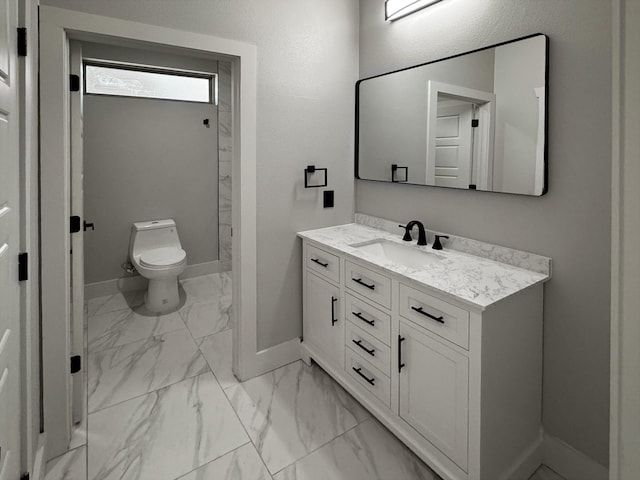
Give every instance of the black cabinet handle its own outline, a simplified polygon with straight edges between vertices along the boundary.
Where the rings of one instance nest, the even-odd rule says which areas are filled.
[[[432,315],[427,312],[423,311],[423,307],[419,307],[417,308],[413,306],[412,305],[411,309],[425,316],[442,324],[445,324],[444,318],[443,316],[437,317]]]
[[[357,278],[352,278],[353,281],[371,290],[374,290],[375,288],[375,284],[372,284],[370,285],[364,282],[363,282],[361,278],[355,279]]]
[[[328,263],[322,263],[319,259],[315,258],[311,258],[312,261],[316,263],[325,268],[329,267],[328,266]]]
[[[367,353],[372,356],[375,356],[375,349],[368,349],[362,344],[362,340],[353,340],[351,341]]]
[[[332,296],[331,299],[331,322],[333,327],[338,320],[335,316],[334,307],[335,303],[338,299],[337,298]]]
[[[406,339],[398,334],[398,369],[399,373],[401,372],[402,368],[406,366],[402,361],[402,342]]]
[[[375,386],[375,378],[369,378],[361,372],[361,368],[352,367],[353,370],[366,381],[370,384],[370,385]]]
[[[372,326],[375,326],[375,321],[366,319],[360,312],[356,313],[357,312],[352,312],[352,314],[364,322]]]

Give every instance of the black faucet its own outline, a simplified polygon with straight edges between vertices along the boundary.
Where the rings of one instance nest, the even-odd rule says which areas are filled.
[[[400,225],[398,226],[405,229],[405,233],[403,237],[403,241],[412,241],[411,232],[412,228],[417,225],[419,232],[417,245],[423,246],[427,245],[425,229],[423,224],[420,221],[414,220],[409,222],[406,226]]]

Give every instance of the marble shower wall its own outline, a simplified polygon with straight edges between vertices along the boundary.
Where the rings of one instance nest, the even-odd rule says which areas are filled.
[[[218,61],[218,141],[219,163],[219,200],[218,204],[219,212],[219,259],[221,272],[231,270],[232,246],[231,231],[232,195],[232,148],[233,140],[232,136],[231,89],[231,62]]]

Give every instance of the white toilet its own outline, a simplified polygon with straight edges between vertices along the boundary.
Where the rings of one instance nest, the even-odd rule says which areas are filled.
[[[149,280],[148,290],[145,296],[145,305],[148,310],[155,313],[163,313],[175,310],[179,304],[178,277],[186,268],[186,252],[182,249],[175,222],[171,219],[133,223],[132,227],[129,252],[131,263],[141,275]]]

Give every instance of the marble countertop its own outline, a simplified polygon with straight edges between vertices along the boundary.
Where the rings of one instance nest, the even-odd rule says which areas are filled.
[[[417,246],[415,241],[410,243],[402,241],[401,236],[360,224],[348,224],[301,232],[297,233],[299,237],[312,241],[345,256],[350,259],[363,260],[383,270],[406,278],[412,283],[426,287],[467,305],[481,310],[524,289],[548,280],[550,275],[533,271],[450,249],[433,250],[431,245],[424,247]],[[408,245],[437,256],[440,261],[434,261],[425,266],[414,268],[387,261],[352,246],[378,239],[382,239],[404,245]]]

